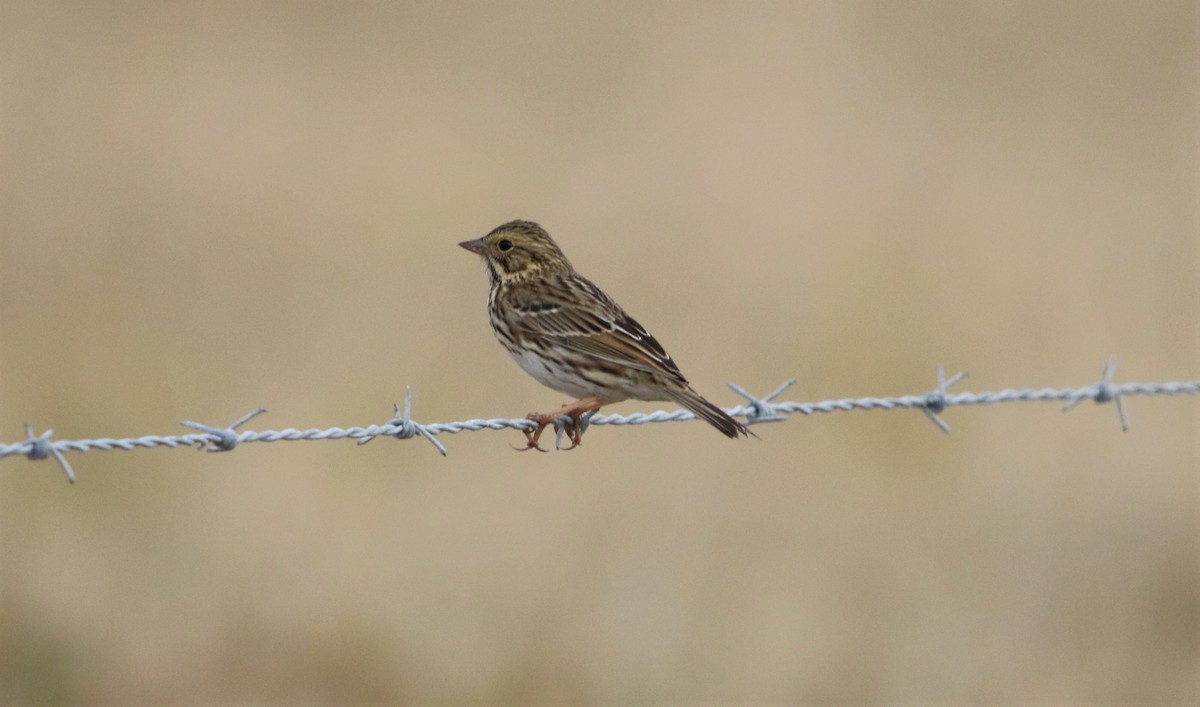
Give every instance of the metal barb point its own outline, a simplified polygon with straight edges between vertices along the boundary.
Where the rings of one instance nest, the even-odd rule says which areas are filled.
[[[1123,401],[1117,388],[1113,383],[1116,365],[1116,358],[1109,358],[1106,364],[1100,379],[1094,386],[1080,390],[1078,394],[1067,402],[1062,409],[1066,412],[1076,407],[1085,400],[1090,398],[1097,404],[1114,402],[1122,432],[1129,432],[1130,425]]]
[[[26,455],[30,460],[40,460],[52,455],[65,473],[70,484],[76,484],[76,478],[72,468],[60,451],[49,441],[54,431],[48,430],[35,437],[31,426],[26,423],[25,428],[28,443],[30,443],[30,448]]]
[[[784,416],[778,414],[770,401],[781,394],[796,382],[795,377],[786,380],[774,390],[761,398],[756,397],[735,383],[727,383],[728,387],[746,399],[751,410],[746,416],[746,426],[768,422],[777,422],[787,420]]]
[[[570,418],[566,416],[561,416],[553,419],[552,424],[554,425],[555,433],[555,451],[562,451],[561,442],[567,428],[567,426],[571,424]]]
[[[964,371],[959,372],[947,380],[944,374],[944,367],[939,365],[936,369],[937,388],[925,394],[923,403],[920,409],[940,430],[947,434],[951,432],[950,426],[939,416],[946,406],[946,396],[948,388],[970,374]]]
[[[555,447],[556,451],[565,451],[561,444],[564,434],[575,425],[575,421],[570,415],[561,415],[554,418],[552,422],[555,428]],[[598,410],[591,410],[580,415],[578,420],[580,440],[589,427],[593,416],[597,414]],[[571,447],[565,448],[566,452],[580,445],[576,444]]]
[[[426,426],[411,420],[411,413],[413,392],[411,386],[406,386],[404,407],[402,413],[399,404],[394,404],[394,417],[386,425],[400,428],[389,435],[401,439],[409,439],[418,435],[429,441],[443,457],[447,456],[447,452],[443,444],[434,437],[433,433],[428,430]],[[356,443],[360,446],[369,442],[379,435],[368,435]]]
[[[266,412],[266,408],[259,408],[246,414],[230,425],[224,428],[218,428],[191,421],[181,421],[181,425],[207,433],[215,437],[215,439],[202,441],[198,444],[198,448],[210,452],[225,452],[232,451],[240,442],[236,429],[243,424],[257,416]]]

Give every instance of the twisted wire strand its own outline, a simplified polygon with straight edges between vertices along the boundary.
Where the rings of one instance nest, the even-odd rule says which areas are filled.
[[[403,409],[396,405],[394,418],[382,425],[253,431],[237,431],[238,426],[267,411],[258,408],[227,427],[214,427],[190,421],[180,423],[198,432],[178,435],[151,435],[119,439],[51,440],[52,430],[36,436],[27,425],[26,439],[15,443],[0,443],[0,459],[18,455],[34,460],[54,457],[73,484],[76,476],[62,453],[119,450],[129,451],[159,447],[193,447],[210,451],[231,451],[241,443],[264,442],[354,439],[363,444],[381,436],[401,438],[424,437],[444,457],[448,452],[436,436],[483,430],[527,430],[537,426],[527,418],[477,418],[460,421],[422,424],[411,419],[412,391],[408,388]],[[951,430],[939,415],[946,407],[1024,402],[1063,402],[1064,412],[1087,400],[1115,404],[1123,431],[1130,428],[1121,398],[1132,396],[1200,394],[1200,381],[1112,383],[1116,363],[1110,359],[1099,382],[1080,388],[1026,388],[979,392],[948,393],[946,389],[967,375],[961,372],[947,380],[940,366],[937,370],[937,388],[924,394],[889,397],[859,397],[816,402],[772,401],[796,381],[790,379],[760,399],[734,384],[729,387],[748,400],[746,404],[724,409],[731,416],[744,417],[749,425],[786,420],[788,415],[870,410],[921,409],[944,433]],[[693,420],[695,416],[685,409],[590,416],[584,419],[584,426],[599,425],[621,426]],[[556,420],[559,442],[562,438],[567,419]]]

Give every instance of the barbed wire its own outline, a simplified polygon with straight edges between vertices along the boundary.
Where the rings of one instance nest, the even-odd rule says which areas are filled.
[[[77,479],[63,452],[126,451],[158,447],[194,447],[212,452],[232,451],[238,444],[256,442],[357,439],[360,445],[382,436],[406,439],[419,436],[430,442],[443,457],[448,454],[438,435],[484,430],[532,430],[537,424],[526,418],[498,418],[422,424],[411,419],[412,388],[407,389],[403,408],[394,404],[394,417],[385,424],[343,428],[338,427],[237,432],[239,427],[267,410],[256,409],[226,427],[215,427],[192,421],[181,422],[198,433],[160,436],[152,435],[121,439],[52,440],[52,429],[35,436],[31,426],[25,425],[26,439],[13,444],[0,443],[0,459],[20,455],[34,461],[54,457],[72,484]],[[1153,383],[1114,383],[1115,359],[1108,361],[1099,382],[1079,388],[1004,389],[996,392],[948,393],[948,388],[968,375],[963,371],[947,379],[941,366],[936,369],[936,388],[921,394],[892,397],[861,397],[815,402],[773,401],[797,381],[791,378],[766,395],[758,398],[732,382],[729,387],[747,400],[746,404],[724,410],[733,417],[745,417],[747,425],[785,421],[790,414],[830,413],[839,411],[919,409],[944,433],[951,429],[939,416],[947,407],[1022,402],[1062,402],[1066,412],[1088,399],[1100,404],[1114,402],[1122,431],[1128,431],[1129,423],[1122,398],[1135,395],[1171,395],[1200,393],[1200,380]],[[592,425],[635,425],[696,419],[690,411],[680,409],[628,414],[587,415],[580,421],[584,431]],[[570,422],[566,416],[555,420],[557,449]]]

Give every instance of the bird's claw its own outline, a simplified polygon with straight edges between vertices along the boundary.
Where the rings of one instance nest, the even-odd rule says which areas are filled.
[[[582,427],[581,414],[577,412],[569,414],[570,424],[567,426],[566,431],[571,442],[571,446],[565,448],[561,448],[560,451],[570,451],[580,446],[582,437]]]
[[[549,451],[538,444],[541,435],[547,426],[554,425],[557,433],[559,428],[558,415],[531,413],[525,418],[537,424],[536,428],[523,430],[528,444],[523,447],[512,447],[518,451],[526,451],[533,449],[543,452]],[[564,431],[566,431],[571,442],[571,446],[564,448],[558,448],[562,451],[569,451],[581,445],[582,435],[581,412],[572,412],[567,415],[569,422],[565,427]]]
[[[535,449],[541,452],[548,452],[549,450],[541,447],[538,443],[541,434],[548,422],[533,420],[539,424],[535,430],[531,430],[527,429],[523,431],[526,437],[527,443],[525,447],[512,447],[518,451],[528,451],[531,449]],[[531,415],[528,419],[534,419]]]
[[[527,451],[535,449],[541,452],[548,452],[549,450],[541,447],[538,442],[541,435],[545,428],[554,421],[548,416],[531,413],[526,418],[536,423],[537,426],[533,429],[528,429],[522,430],[527,440],[526,446],[522,447],[512,447],[518,451]]]

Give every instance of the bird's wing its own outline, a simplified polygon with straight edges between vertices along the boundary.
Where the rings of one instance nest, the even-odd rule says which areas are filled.
[[[574,274],[569,277],[541,283],[535,288],[518,288],[509,293],[509,304],[518,315],[519,322],[515,327],[520,336],[551,338],[564,347],[617,364],[687,382],[675,363],[655,338],[606,294],[584,277]]]

